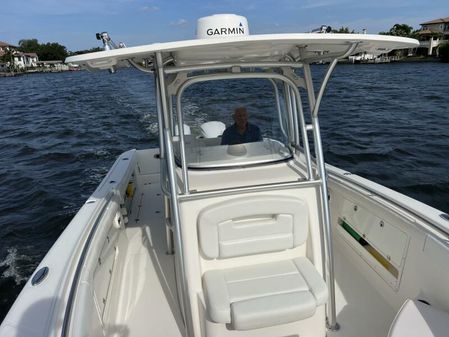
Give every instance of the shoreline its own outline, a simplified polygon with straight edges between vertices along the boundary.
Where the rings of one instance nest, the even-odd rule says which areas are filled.
[[[50,73],[59,73],[76,71],[80,71],[82,69],[78,69],[76,70],[34,70],[15,72],[0,72],[0,77],[11,77],[27,75],[35,74]]]
[[[379,65],[380,64],[405,63],[443,63],[440,58],[434,57],[429,57],[423,56],[425,57],[410,56],[412,57],[405,57],[401,59],[393,60],[386,62],[376,62],[372,61],[366,62],[352,62],[347,59],[340,60],[339,63],[344,65],[375,64]],[[31,69],[27,71],[13,72],[0,72],[0,78],[5,77],[12,77],[32,74],[51,73],[59,73],[75,71],[80,71],[84,69],[53,70],[42,69]]]

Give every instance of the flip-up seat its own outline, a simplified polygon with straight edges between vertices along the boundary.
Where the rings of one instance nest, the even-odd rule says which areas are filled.
[[[422,302],[415,300],[407,299],[404,304],[403,304],[391,326],[388,337],[447,337],[449,334],[449,313],[442,311]]]
[[[253,329],[292,322],[304,319],[313,315],[317,307],[325,303],[327,299],[327,287],[315,268],[307,258],[296,258],[298,259],[254,265],[224,270],[214,270],[206,272],[203,279],[206,296],[206,301],[210,318],[217,323],[230,324],[233,329],[240,330]]]
[[[314,315],[316,308],[327,301],[327,286],[313,264],[305,256],[266,263],[260,263],[232,268],[207,270],[203,276],[203,287],[208,317],[212,322],[225,324],[233,330],[250,330],[303,320]],[[308,238],[308,210],[305,202],[297,198],[273,195],[247,198],[237,198],[214,205],[201,212],[198,219],[199,240],[203,259],[221,259],[287,250],[303,245]]]

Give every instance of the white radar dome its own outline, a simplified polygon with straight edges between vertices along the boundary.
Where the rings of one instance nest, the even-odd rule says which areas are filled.
[[[197,22],[197,39],[219,38],[233,36],[244,36],[249,35],[248,21],[245,17],[233,14],[216,14],[214,15],[200,18]]]

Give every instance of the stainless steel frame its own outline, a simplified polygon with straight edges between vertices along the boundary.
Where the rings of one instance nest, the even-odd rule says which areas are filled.
[[[170,217],[174,223],[175,234],[174,232],[176,251],[179,258],[180,271],[181,275],[182,306],[184,315],[185,327],[185,332],[187,337],[193,336],[192,318],[185,269],[183,245],[182,235],[180,223],[179,206],[177,188],[177,182],[175,169],[174,154],[172,144],[172,140],[167,102],[165,82],[162,57],[161,53],[156,53],[156,62],[157,78],[159,85],[161,101],[161,105],[164,118],[164,139],[166,151],[166,158],[171,197],[171,215]]]
[[[294,113],[299,115],[299,122],[301,129],[301,133],[303,137],[302,139],[303,143],[302,149],[304,154],[309,153],[309,156],[310,156],[310,148],[308,139],[307,132],[308,131],[304,116],[304,112],[303,110],[301,96],[297,96],[292,93],[292,98],[294,102]],[[308,177],[309,181],[314,179],[312,169],[313,169],[311,164],[311,168],[307,170]],[[308,158],[306,156],[306,160],[311,160],[310,157]],[[300,108],[297,111],[296,107]]]
[[[291,79],[283,75],[275,73],[235,73],[231,74],[227,73],[221,73],[217,74],[209,74],[196,77],[188,78],[185,82],[180,85],[177,94],[177,102],[178,124],[179,133],[181,146],[183,146],[184,138],[183,126],[178,123],[182,120],[182,116],[180,119],[178,115],[182,115],[181,98],[183,93],[186,88],[193,84],[206,81],[220,80],[244,78],[245,79],[252,78],[269,79],[273,80],[275,79],[283,81],[287,87],[286,88],[287,95],[290,89],[296,97],[295,101],[298,105],[300,101],[301,103],[299,91]],[[308,144],[308,139],[305,125],[301,125],[301,130],[303,141],[305,145],[304,149],[306,160],[307,174],[310,179],[312,170],[310,150]],[[299,139],[299,132],[297,125],[293,127],[292,133],[295,145],[300,145],[295,141]],[[183,178],[187,177],[187,165],[185,158],[181,158],[182,162]],[[184,191],[189,191],[188,181],[184,179],[183,183],[184,187]],[[290,124],[293,125],[295,120],[292,115],[292,113],[289,113],[291,119]],[[302,106],[296,106],[296,111],[302,111]],[[304,121],[303,117],[301,120]]]
[[[302,68],[304,64],[295,62],[258,62],[254,63],[221,63],[205,65],[176,66],[166,67],[163,71],[167,74],[177,73],[182,72],[187,72],[207,70],[212,70],[229,69],[234,67],[249,68],[279,68],[283,67],[298,68]]]
[[[295,118],[293,114],[292,102],[288,85],[284,81],[283,86],[284,84],[284,97],[286,104],[287,111],[289,119],[290,134],[293,135],[293,144],[298,145],[299,145],[299,135],[297,134],[298,128],[296,124],[295,123]]]
[[[183,180],[183,194],[189,194],[189,187],[188,170],[186,158],[185,147],[185,143],[184,126],[182,109],[181,104],[181,96],[177,95],[176,109],[177,109],[178,130],[180,147],[181,161]]]
[[[278,116],[280,123],[280,127],[282,132],[284,136],[288,139],[288,135],[284,127],[282,117],[280,101],[279,95],[279,91],[276,83],[273,79],[269,79],[269,80],[272,84],[274,91],[276,103],[277,113],[278,111]]]
[[[223,189],[194,192],[188,195],[180,195],[179,198],[180,201],[201,199],[205,198],[221,196],[242,194],[247,193],[258,192],[262,192],[276,190],[280,189],[299,188],[304,188],[314,186],[318,186],[321,182],[321,180],[317,180],[311,181],[308,180],[306,181],[286,182],[282,183],[276,183],[243,187]]]
[[[345,53],[332,60],[321,85],[318,96],[315,100],[311,72],[309,64],[304,64],[304,75],[309,98],[309,104],[312,116],[312,122],[317,163],[318,175],[322,181],[321,188],[322,217],[324,234],[324,244],[326,257],[324,261],[325,265],[325,271],[324,275],[329,289],[329,300],[326,307],[327,311],[327,326],[329,330],[334,331],[340,329],[336,319],[335,287],[334,264],[332,237],[332,229],[330,217],[330,212],[328,199],[327,180],[324,157],[322,146],[318,115],[321,101],[329,79],[339,59],[350,55],[357,47],[358,43],[352,43]]]
[[[161,54],[156,54],[157,73],[160,92],[162,99],[162,115],[164,119],[164,138],[171,199],[174,225],[177,234],[175,242],[176,248],[179,253],[181,268],[181,278],[186,325],[188,336],[191,332],[191,320],[182,250],[182,241],[180,229],[179,202],[183,201],[209,197],[272,190],[282,188],[296,188],[314,186],[320,186],[321,211],[324,239],[324,274],[329,290],[329,300],[326,307],[327,315],[327,325],[329,330],[338,330],[339,326],[336,320],[334,267],[331,224],[327,188],[327,181],[318,116],[320,104],[328,81],[339,59],[351,54],[359,44],[355,42],[349,46],[347,51],[343,54],[328,56],[333,58],[322,83],[317,98],[314,91],[311,72],[309,63],[269,63],[262,62],[251,64],[233,64],[229,63],[209,65],[197,65],[181,67],[172,66],[164,69]],[[230,79],[237,78],[260,78],[269,79],[276,86],[275,80],[283,80],[286,96],[287,108],[293,129],[290,133],[293,137],[294,147],[299,147],[299,133],[302,133],[303,148],[308,176],[307,181],[272,184],[196,192],[197,191],[189,191],[188,172],[185,154],[184,130],[181,103],[181,98],[184,90],[189,86],[195,83],[207,81]],[[299,90],[291,78],[274,72],[270,73],[263,72],[202,74],[185,79],[183,83],[179,84],[177,92],[177,116],[182,164],[183,192],[178,194],[173,149],[170,120],[167,108],[167,100],[165,88],[164,75],[185,72],[230,69],[234,67],[247,68],[277,68],[284,67],[299,68],[304,67],[304,80],[312,116],[312,125],[306,125],[303,112]],[[317,161],[315,175],[312,169],[312,162],[308,140],[307,131],[313,131],[315,153]]]

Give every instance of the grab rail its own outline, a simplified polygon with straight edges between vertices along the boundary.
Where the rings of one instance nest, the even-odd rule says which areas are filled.
[[[191,191],[191,193],[187,195],[179,195],[178,198],[180,201],[189,200],[193,200],[205,198],[247,193],[254,192],[263,192],[267,191],[276,190],[280,188],[291,188],[319,186],[322,181],[317,179],[318,180],[310,180],[290,182],[277,183],[257,185],[249,186],[245,187],[229,188],[213,190],[203,191],[198,192],[196,191]]]

